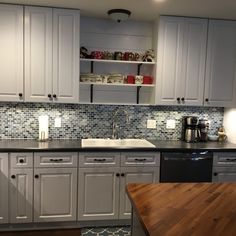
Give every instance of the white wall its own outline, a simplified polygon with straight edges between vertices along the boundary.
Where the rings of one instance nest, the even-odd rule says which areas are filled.
[[[223,125],[225,129],[226,134],[228,138],[227,140],[232,143],[236,143],[236,108],[225,108],[224,115]]]

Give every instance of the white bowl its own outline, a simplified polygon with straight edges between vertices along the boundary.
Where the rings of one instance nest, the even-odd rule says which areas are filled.
[[[219,136],[217,135],[208,135],[208,139],[211,141],[218,141]]]

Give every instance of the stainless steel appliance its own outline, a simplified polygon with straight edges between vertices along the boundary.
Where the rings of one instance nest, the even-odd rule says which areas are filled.
[[[195,116],[185,116],[187,117],[183,117],[182,126],[182,139],[187,142],[196,142],[200,141],[200,131],[198,126],[199,120],[199,118]]]
[[[208,140],[208,135],[209,125],[209,121],[205,119],[200,119],[199,122],[198,127],[200,131],[200,141],[205,142]]]
[[[213,156],[212,152],[204,151],[200,151],[196,152],[163,152],[161,158],[161,167],[160,182],[212,182],[212,176]]]

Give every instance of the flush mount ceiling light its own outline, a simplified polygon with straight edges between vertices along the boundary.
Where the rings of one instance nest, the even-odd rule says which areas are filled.
[[[124,9],[112,9],[107,12],[107,13],[109,17],[113,20],[114,20],[119,23],[122,21],[124,21],[128,19],[131,14],[132,13],[128,10]]]

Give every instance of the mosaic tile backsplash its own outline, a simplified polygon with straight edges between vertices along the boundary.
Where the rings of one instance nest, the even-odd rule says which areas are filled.
[[[125,116],[121,111],[117,117],[118,131],[121,138],[140,138],[166,140],[173,140],[180,139],[182,126],[181,120],[182,116],[191,115],[195,115],[201,118],[205,118],[210,120],[210,133],[215,134],[223,122],[224,108],[194,107],[182,107],[160,106],[135,106],[93,105],[71,104],[52,104],[30,103],[0,103],[0,138],[17,138],[34,139],[38,138],[38,117],[41,115],[49,115],[49,137],[53,139],[68,139],[91,138],[111,138],[113,117],[114,112],[119,108],[127,110],[130,119],[127,124]],[[153,119],[157,120],[157,129],[146,129],[147,119]],[[166,119],[176,119],[176,128],[172,130],[166,129]],[[56,117],[61,117],[62,121],[61,128],[54,128],[54,121]]]

